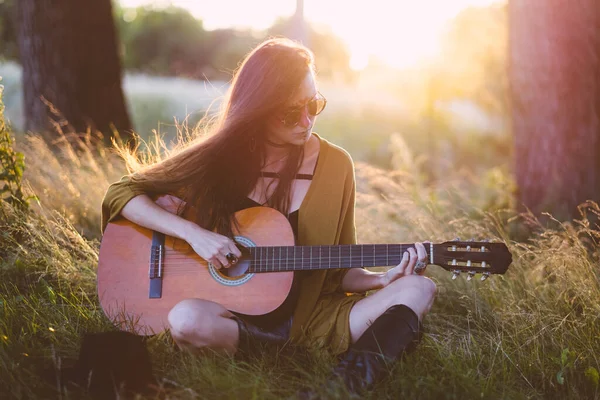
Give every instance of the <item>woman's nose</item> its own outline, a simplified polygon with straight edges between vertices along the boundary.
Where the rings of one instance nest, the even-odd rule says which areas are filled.
[[[300,121],[299,120],[299,125],[305,128],[308,128],[311,124],[311,117],[309,113],[308,112],[307,107],[304,107],[302,111]]]

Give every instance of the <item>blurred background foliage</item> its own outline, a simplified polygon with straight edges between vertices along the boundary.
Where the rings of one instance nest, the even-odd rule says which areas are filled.
[[[489,176],[502,171],[510,176],[512,145],[507,108],[507,27],[506,2],[490,6],[466,8],[448,23],[437,54],[421,63],[398,69],[371,55],[365,67],[357,70],[351,67],[351,55],[343,40],[325,26],[308,23],[309,46],[315,54],[321,90],[329,100],[327,110],[318,118],[316,132],[348,149],[355,160],[390,169],[397,168],[399,153],[408,151],[419,165],[427,184],[443,180],[450,168],[477,176]],[[124,70],[123,85],[130,115],[137,133],[146,140],[156,132],[168,141],[173,140],[180,129],[192,129],[212,106],[217,104],[238,64],[255,45],[270,36],[285,35],[294,17],[280,18],[266,30],[236,29],[232,28],[209,30],[187,10],[171,6],[164,8],[149,6],[125,8],[113,1],[114,18],[120,37],[121,60]],[[3,78],[6,115],[18,135],[23,124],[21,76],[12,16],[14,0],[0,0],[0,74]],[[397,147],[400,143],[406,148],[400,151]]]
[[[194,79],[227,80],[233,71],[251,48],[269,36],[284,35],[290,22],[290,18],[280,18],[266,31],[227,29],[205,30],[202,21],[196,18],[187,10],[175,6],[163,7],[145,6],[134,8],[122,8],[118,2],[113,2],[114,19],[121,41],[122,64],[125,70],[163,76],[176,76]],[[351,80],[352,72],[349,66],[349,53],[342,40],[326,29],[317,30],[313,26],[308,31],[311,48],[322,67],[319,72],[323,77],[328,77],[335,73]],[[0,61],[19,61],[14,25],[14,0],[0,0]]]

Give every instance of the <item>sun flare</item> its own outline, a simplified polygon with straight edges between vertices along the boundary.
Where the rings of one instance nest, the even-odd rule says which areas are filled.
[[[485,6],[507,0],[423,0],[419,2],[404,0],[373,0],[366,2],[339,0],[304,0],[304,15],[309,22],[330,29],[347,44],[351,57],[351,68],[358,70],[363,69],[374,58],[390,66],[400,68],[413,66],[436,54],[439,49],[439,40],[447,23],[464,8],[471,6]],[[216,2],[192,0],[119,0],[124,7],[133,7],[144,4],[173,5],[188,9],[195,16],[202,19],[206,30],[225,27],[248,27],[256,29],[266,29],[279,17],[292,15],[296,8],[296,0],[256,0],[249,2],[238,0],[223,0]]]

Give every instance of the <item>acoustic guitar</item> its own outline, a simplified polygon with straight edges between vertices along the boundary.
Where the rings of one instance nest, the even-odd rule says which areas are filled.
[[[253,207],[235,213],[240,225],[234,238],[242,250],[242,256],[233,267],[217,269],[198,256],[186,242],[142,227],[123,218],[108,224],[103,235],[99,256],[97,283],[99,299],[104,312],[120,329],[143,335],[158,334],[168,326],[167,315],[171,308],[185,298],[201,298],[219,303],[231,311],[254,316],[268,314],[282,305],[291,290],[295,271],[338,268],[351,268],[398,265],[404,252],[415,244],[378,244],[295,246],[292,228],[284,215],[269,207]],[[480,241],[449,241],[437,244],[427,244],[429,262],[454,273],[454,278],[462,272],[467,273],[469,279],[479,272],[483,280],[492,274],[504,274],[513,259],[505,244]],[[156,202],[171,213],[176,211],[177,199],[170,196],[162,196]]]

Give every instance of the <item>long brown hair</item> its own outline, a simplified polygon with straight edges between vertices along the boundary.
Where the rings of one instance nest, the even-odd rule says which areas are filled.
[[[234,213],[256,185],[265,162],[266,119],[282,110],[309,72],[314,73],[314,56],[307,48],[289,39],[275,38],[261,43],[247,55],[237,70],[209,134],[192,141],[164,160],[137,171],[131,179],[150,194],[167,193],[175,194],[182,198],[186,203],[179,213],[190,218],[203,228],[216,231],[224,235],[233,236],[232,225],[236,223]],[[279,173],[277,186],[267,204],[287,215],[289,210],[291,185],[303,159],[303,146],[293,146],[285,165]]]

